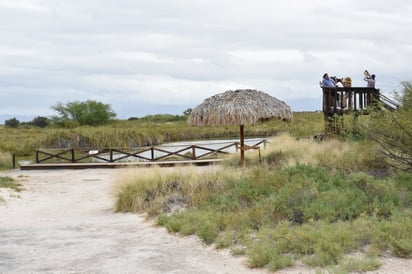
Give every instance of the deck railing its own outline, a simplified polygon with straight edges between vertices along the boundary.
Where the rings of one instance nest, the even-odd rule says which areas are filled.
[[[350,111],[367,111],[368,108],[376,105],[381,100],[381,96],[379,89],[362,87],[323,87],[323,112],[331,114],[339,112]]]

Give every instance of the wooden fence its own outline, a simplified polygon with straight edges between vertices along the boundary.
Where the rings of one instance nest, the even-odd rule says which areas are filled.
[[[166,146],[167,145],[136,148],[77,148],[55,149],[37,149],[35,152],[35,163],[79,163],[102,162],[110,163],[119,162],[144,161],[152,162],[170,160],[193,160],[191,161],[215,158],[220,154],[229,154],[228,149],[233,149],[237,151],[240,147],[239,142],[222,142],[220,143],[198,144]],[[246,146],[246,149],[260,149],[260,146],[266,144],[267,140],[258,140],[255,144]]]

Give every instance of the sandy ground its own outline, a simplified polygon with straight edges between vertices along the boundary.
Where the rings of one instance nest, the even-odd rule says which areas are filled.
[[[184,237],[170,234],[163,228],[153,226],[142,217],[134,214],[113,213],[114,196],[111,195],[116,176],[125,170],[113,169],[86,169],[82,170],[64,170],[30,171],[13,170],[0,172],[0,176],[10,176],[21,182],[26,190],[18,193],[0,188],[0,195],[6,202],[0,202],[0,273],[211,273],[268,273],[264,270],[246,268],[245,259],[230,256],[227,251],[218,251],[201,243],[196,237]],[[394,258],[386,258],[382,268],[372,273],[412,273],[412,260],[405,260]],[[315,273],[315,271],[304,268],[295,267],[277,273]]]

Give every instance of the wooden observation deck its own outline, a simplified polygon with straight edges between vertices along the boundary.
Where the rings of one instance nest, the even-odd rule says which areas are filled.
[[[392,100],[380,93],[380,90],[375,88],[359,87],[321,87],[323,92],[323,109],[325,125],[325,135],[340,135],[343,128],[343,115],[348,114],[362,115],[369,114],[370,110],[378,107],[382,107],[389,110],[395,110],[399,106]]]

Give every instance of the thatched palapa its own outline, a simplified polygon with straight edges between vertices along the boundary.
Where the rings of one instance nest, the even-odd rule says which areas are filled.
[[[290,107],[284,102],[261,91],[246,89],[239,90],[230,90],[213,96],[204,100],[204,102],[193,109],[188,121],[192,126],[215,126],[240,125],[241,164],[243,164],[244,156],[244,141],[243,126],[254,124],[260,120],[265,120],[273,118],[281,119],[288,122],[292,121],[293,117]]]
[[[204,102],[193,109],[189,118],[189,124],[196,126],[215,126],[238,125],[248,125],[255,124],[257,121],[274,118],[278,118],[287,121],[291,121],[293,117],[290,107],[283,102],[261,91],[247,89],[242,90],[230,90],[213,96],[204,100]]]

